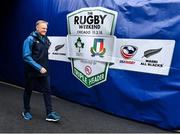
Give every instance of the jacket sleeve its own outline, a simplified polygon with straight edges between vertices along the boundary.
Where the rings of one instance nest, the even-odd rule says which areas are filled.
[[[32,55],[32,49],[33,41],[33,37],[29,36],[24,42],[23,47],[23,60],[33,67],[37,70],[40,71],[40,69],[43,67],[35,61],[33,60]]]

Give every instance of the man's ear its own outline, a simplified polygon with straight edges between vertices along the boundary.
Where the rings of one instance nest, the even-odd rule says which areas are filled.
[[[38,26],[36,26],[36,30],[38,31]]]

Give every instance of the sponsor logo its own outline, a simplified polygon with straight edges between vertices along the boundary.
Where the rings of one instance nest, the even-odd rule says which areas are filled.
[[[35,42],[38,44],[41,42],[37,41]]]
[[[64,47],[65,44],[60,44],[62,45],[56,45],[55,47],[55,51],[57,51]]]
[[[84,43],[81,42],[81,38],[79,36],[76,43],[75,42],[75,47],[78,48],[78,52],[82,51],[81,50],[81,48],[84,48]]]
[[[137,51],[137,47],[130,45],[124,45],[126,46],[122,46],[120,49],[120,52],[123,58],[125,59],[129,59],[133,57],[136,53]]]
[[[92,71],[92,68],[91,67],[87,65],[86,67],[85,65],[85,72],[87,75],[91,75]]]
[[[154,55],[158,53],[163,49],[161,48],[157,49],[151,49],[147,50],[144,52],[144,56],[143,57],[149,58],[149,57]]]
[[[66,55],[66,53],[63,53],[57,52],[65,46],[65,44],[59,44],[61,45],[56,45],[54,48],[54,52],[51,53],[54,55]],[[49,52],[49,54],[50,54],[50,53]]]
[[[94,39],[94,44],[92,48],[91,46],[91,50],[90,50],[92,54],[93,57],[97,55],[98,55],[98,56],[103,58],[104,56],[103,55],[105,54],[106,50],[104,47],[104,43],[103,39],[99,38],[100,39]]]
[[[161,48],[157,48],[159,49],[150,49],[145,51],[144,54],[142,58],[146,58],[144,62],[140,62],[142,63],[139,65],[148,66],[158,67],[162,68],[163,66],[163,64],[159,63],[160,62],[156,59],[147,59],[150,58],[152,56],[157,54],[161,52],[160,51],[163,49]]]
[[[120,53],[125,60],[120,60],[119,63],[130,64],[135,64],[135,61],[131,60],[128,59],[130,59],[135,55],[138,49],[136,46],[128,45],[123,45],[125,46],[121,46],[120,51]]]
[[[74,46],[78,49],[78,53],[77,51],[76,56],[83,56],[83,53],[81,53],[81,49],[85,48],[84,47],[84,43],[82,42],[80,37],[78,37],[77,40],[74,45],[76,45]]]

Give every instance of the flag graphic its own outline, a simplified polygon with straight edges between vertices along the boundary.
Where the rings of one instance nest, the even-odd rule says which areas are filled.
[[[104,47],[104,40],[100,38],[96,38],[98,39],[94,39],[94,43],[92,48],[91,46],[91,50],[92,56],[99,55],[100,57],[104,57],[103,56],[106,50]]]

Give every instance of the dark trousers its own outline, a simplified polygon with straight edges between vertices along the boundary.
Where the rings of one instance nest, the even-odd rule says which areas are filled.
[[[51,96],[50,83],[49,76],[45,76],[33,77],[28,77],[26,74],[25,76],[25,80],[26,80],[24,93],[23,97],[24,107],[25,112],[30,112],[30,102],[32,91],[33,90],[35,89],[43,93],[43,96],[46,109],[46,114],[50,114],[48,113],[52,112],[52,107]]]

